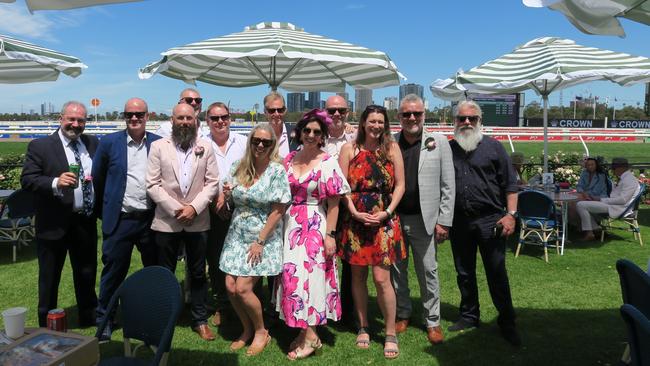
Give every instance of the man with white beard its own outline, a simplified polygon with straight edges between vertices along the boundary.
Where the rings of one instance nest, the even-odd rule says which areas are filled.
[[[482,125],[481,121],[482,113],[480,106],[473,101],[462,101],[456,106],[454,139],[450,143],[453,154],[456,184],[454,219],[450,234],[451,244],[457,276],[457,282],[461,294],[460,319],[450,327],[448,331],[459,331],[479,326],[480,318],[476,272],[476,251],[480,251],[492,300],[499,313],[497,320],[502,336],[515,347],[521,346],[521,340],[515,326],[515,313],[512,302],[505,262],[506,238],[514,232],[517,215],[517,195],[516,174],[513,170],[509,156],[500,142],[481,133]]]

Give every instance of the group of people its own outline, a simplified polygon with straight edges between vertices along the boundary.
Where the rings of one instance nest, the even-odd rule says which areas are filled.
[[[188,276],[193,329],[204,341],[216,339],[208,323],[221,325],[224,308],[230,304],[242,324],[242,333],[229,346],[234,351],[247,347],[248,356],[261,353],[271,339],[264,322],[264,310],[272,309],[288,327],[301,329],[286,354],[289,359],[303,359],[323,347],[316,328],[332,321],[344,321],[357,327],[356,347],[367,350],[372,339],[368,324],[368,275],[371,271],[385,325],[384,356],[389,359],[399,357],[398,334],[407,330],[412,313],[408,277],[408,255],[410,247],[423,305],[423,320],[429,342],[436,345],[445,339],[440,324],[440,295],[436,248],[449,237],[461,296],[460,317],[448,331],[460,331],[479,326],[480,320],[475,253],[481,253],[491,297],[499,313],[498,320],[502,336],[515,347],[520,345],[505,263],[505,239],[514,232],[517,203],[516,175],[503,145],[482,133],[481,108],[472,101],[460,102],[455,110],[454,140],[424,130],[425,104],[417,95],[407,95],[399,104],[401,131],[393,136],[385,107],[370,105],[362,112],[356,133],[349,131],[347,101],[340,96],[329,97],[324,108],[305,112],[290,135],[284,121],[286,108],[283,96],[273,91],[263,99],[267,122],[255,125],[247,136],[231,132],[229,106],[219,102],[207,106],[204,122],[199,121],[203,100],[196,89],[184,89],[169,121],[152,134],[145,130],[149,112],[145,100],[130,98],[123,109],[127,129],[98,138],[83,133],[87,117],[85,105],[72,101],[63,105],[57,132],[29,143],[21,181],[23,188],[36,193],[36,231],[39,272],[38,325],[45,326],[48,311],[57,307],[58,288],[65,259],[69,252],[81,326],[90,326],[114,317],[106,311],[110,299],[127,275],[134,245],[140,251],[143,265],[161,265],[174,272],[179,254],[184,249]],[[95,294],[97,263],[97,218],[102,219],[102,267],[99,296]],[[211,315],[208,310],[208,287],[212,288],[217,310]],[[109,341],[114,325],[110,320],[99,341]],[[271,296],[263,295],[260,282],[266,276]],[[68,167],[78,165],[78,173]]]

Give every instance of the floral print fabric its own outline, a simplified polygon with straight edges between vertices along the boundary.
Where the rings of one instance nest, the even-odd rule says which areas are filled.
[[[352,218],[347,210],[340,215],[341,243],[339,253],[342,259],[353,265],[390,265],[401,259],[406,258],[407,253],[403,241],[399,218],[397,215],[384,221],[383,225],[376,227],[368,227]],[[394,174],[394,165],[378,151],[374,152],[365,150],[361,150],[350,162],[348,173],[348,181],[352,189],[351,198],[355,207],[358,212],[373,213],[384,211],[390,203],[395,183]]]
[[[327,198],[348,193],[350,189],[336,160],[326,155],[317,167],[299,177],[294,176],[291,164],[296,152],[292,152],[285,159],[285,164],[291,189],[292,202],[285,215],[285,228],[282,272],[276,294],[276,305],[281,317],[289,327],[300,328],[326,324],[328,318],[337,321],[341,315],[338,284],[336,257],[326,258],[324,251],[324,239],[326,235],[326,222]]]
[[[238,162],[236,162],[231,170],[230,175],[227,179],[233,186],[232,195],[235,207],[220,259],[220,269],[225,273],[237,276],[272,276],[280,273],[282,266],[282,247],[283,239],[282,230],[283,226],[281,221],[266,239],[262,255],[262,262],[253,267],[246,262],[250,245],[257,239],[260,232],[265,225],[273,203],[289,203],[291,199],[287,175],[282,165],[278,163],[271,162],[265,171],[253,185],[247,188],[240,185],[233,176]]]

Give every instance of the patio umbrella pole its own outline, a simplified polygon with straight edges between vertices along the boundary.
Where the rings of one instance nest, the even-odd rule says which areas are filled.
[[[543,102],[543,129],[544,133],[543,150],[543,172],[548,174],[548,94],[542,94]]]

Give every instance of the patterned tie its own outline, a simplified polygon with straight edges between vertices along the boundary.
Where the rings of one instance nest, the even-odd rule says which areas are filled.
[[[93,205],[92,198],[91,183],[83,178],[85,177],[83,166],[81,162],[80,155],[78,148],[79,142],[78,140],[74,140],[70,145],[72,150],[74,154],[75,160],[79,167],[79,177],[82,190],[83,200],[83,207],[82,211],[86,216],[90,216],[92,213]]]

